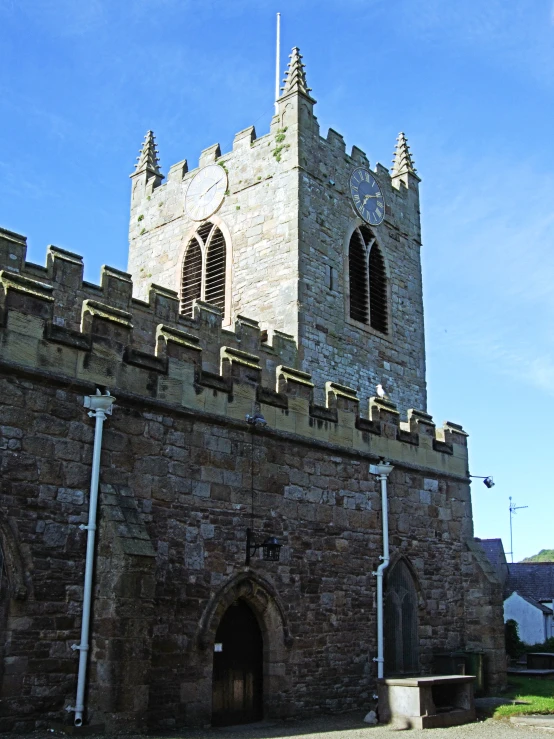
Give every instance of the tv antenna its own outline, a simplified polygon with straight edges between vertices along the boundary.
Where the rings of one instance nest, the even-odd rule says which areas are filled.
[[[516,506],[514,502],[512,502],[512,496],[509,496],[510,528],[510,546],[511,550],[509,553],[511,556],[511,563],[513,563],[513,539],[512,520],[517,510],[528,508],[528,506]]]

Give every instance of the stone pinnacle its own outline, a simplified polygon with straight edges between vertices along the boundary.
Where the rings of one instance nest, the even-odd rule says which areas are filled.
[[[141,150],[137,159],[137,163],[135,167],[135,174],[145,171],[163,180],[164,177],[159,168],[159,157],[155,137],[152,131],[147,131]]]
[[[407,141],[406,135],[402,131],[398,136],[395,148],[392,171],[392,177],[409,173],[419,178],[417,174]]]
[[[283,96],[293,93],[300,93],[311,99],[310,93],[311,89],[307,85],[305,70],[305,66],[302,62],[302,56],[299,51],[298,47],[294,47],[289,57],[290,61],[287,68],[285,77],[283,81],[285,85],[281,88]]]

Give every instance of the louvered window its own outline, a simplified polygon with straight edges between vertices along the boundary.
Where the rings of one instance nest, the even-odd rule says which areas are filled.
[[[368,323],[368,289],[366,247],[361,232],[357,228],[353,233],[350,240],[349,255],[350,306],[350,317],[355,320],[364,323]]]
[[[219,228],[216,227],[213,231],[207,247],[205,290],[205,300],[209,303],[219,308],[224,312],[225,306],[226,246],[224,237]]]
[[[419,672],[418,602],[416,585],[409,566],[401,559],[387,575],[384,615],[385,647],[385,672],[387,676],[415,673]]]
[[[193,300],[201,298],[202,272],[202,252],[199,244],[195,237],[192,238],[187,247],[183,263],[182,293],[181,296],[181,312],[185,315],[192,316]]]
[[[202,299],[218,308],[225,314],[226,302],[226,280],[227,248],[224,236],[219,228],[208,222],[199,227],[197,232],[190,241],[185,252],[183,264],[181,296],[181,313],[191,317],[193,313],[193,300]]]
[[[384,260],[378,246],[374,243],[371,248],[369,255],[369,281],[370,315],[370,325],[375,329],[387,334],[388,326],[387,303],[387,285]]]
[[[385,265],[383,257],[370,230],[366,226],[354,230],[350,240],[348,258],[349,288],[349,314],[351,319],[370,326],[378,331],[388,333],[388,291]]]

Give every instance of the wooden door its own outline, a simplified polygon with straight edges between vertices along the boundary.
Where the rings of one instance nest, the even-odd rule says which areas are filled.
[[[214,645],[212,725],[219,726],[252,722],[262,719],[263,715],[263,639],[256,617],[246,602],[239,599],[229,607],[222,619],[217,631]]]

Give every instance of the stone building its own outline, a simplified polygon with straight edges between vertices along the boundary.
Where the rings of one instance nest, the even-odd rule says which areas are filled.
[[[217,144],[201,152],[199,167],[189,172],[185,161],[171,167],[163,185],[153,135],[148,133],[132,181],[129,274],[104,266],[99,285],[84,282],[82,258],[50,245],[45,268],[26,262],[26,238],[0,230],[0,550],[0,730],[28,729],[65,716],[74,709],[83,607],[83,585],[95,428],[85,399],[108,390],[117,399],[103,431],[84,720],[134,728],[201,725],[367,708],[376,685],[376,571],[383,553],[383,523],[388,523],[391,557],[385,576],[385,674],[429,673],[436,651],[482,648],[486,655],[489,686],[500,687],[505,679],[501,586],[473,534],[466,433],[454,422],[438,428],[426,411],[425,360],[420,258],[419,181],[403,134],[398,139],[392,172],[379,165],[373,171],[360,148],[347,155],[342,137],[334,131],[320,137],[300,55],[295,48],[269,134],[257,139],[252,127],[236,135],[232,151],[222,155]],[[389,512],[383,521],[380,482],[372,467],[385,460],[393,468],[388,477]],[[275,537],[281,545],[279,560],[264,560],[260,546],[247,551],[247,536],[257,546]]]

